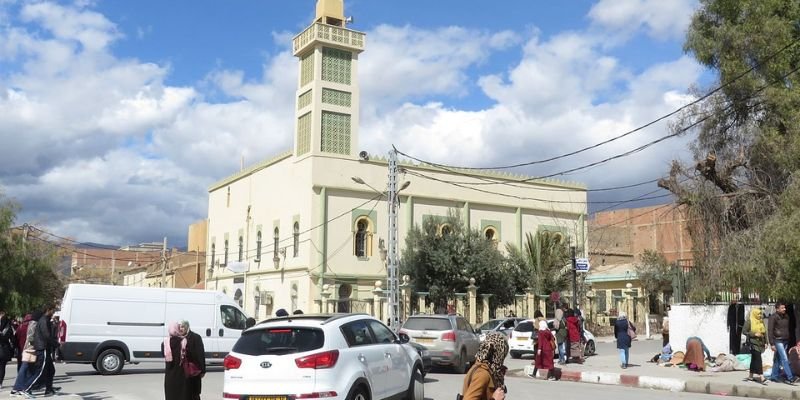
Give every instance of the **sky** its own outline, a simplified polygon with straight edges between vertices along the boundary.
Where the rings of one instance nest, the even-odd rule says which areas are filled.
[[[314,0],[269,1],[241,0],[108,1],[104,0],[46,1],[0,0],[0,194],[21,204],[17,220],[78,241],[125,245],[167,239],[171,245],[185,245],[188,224],[207,217],[209,185],[239,170],[242,157],[250,165],[292,148],[297,62],[290,52],[291,38],[309,25],[314,15]],[[502,166],[553,157],[611,138],[670,112],[692,100],[688,88],[712,84],[713,76],[682,50],[685,33],[697,4],[696,0],[614,0],[554,2],[511,0],[491,4],[481,0],[411,0],[405,1],[345,0],[345,14],[355,18],[349,28],[367,33],[366,51],[358,58],[361,93],[360,147],[372,154],[385,154],[394,145],[406,154],[437,163],[471,167]],[[689,160],[690,134],[659,143],[636,154],[559,177],[566,180],[584,182],[590,189],[634,184],[665,176],[673,159]],[[541,176],[588,164],[629,150],[667,134],[674,121],[667,120],[607,145],[553,162],[514,169],[516,173]],[[654,183],[623,190],[590,192],[591,212],[613,205],[599,202],[629,200],[657,189]],[[643,206],[670,201],[666,198],[624,204],[617,207]]]

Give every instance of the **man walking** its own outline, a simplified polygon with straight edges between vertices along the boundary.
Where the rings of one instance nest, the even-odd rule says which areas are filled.
[[[55,373],[55,369],[53,357],[59,345],[57,337],[53,333],[52,317],[55,312],[55,307],[51,305],[45,307],[44,313],[37,322],[34,344],[37,355],[43,361],[41,374],[36,380],[32,387],[44,387],[45,391],[44,396],[55,395],[55,389],[61,389],[53,387],[53,380]]]
[[[786,302],[777,302],[775,308],[776,312],[769,317],[768,336],[771,347],[774,353],[773,365],[770,377],[772,381],[779,381],[781,367],[786,377],[784,383],[793,384],[800,382],[800,377],[794,376],[788,359],[787,352],[789,347],[790,335],[790,319],[786,312]]]

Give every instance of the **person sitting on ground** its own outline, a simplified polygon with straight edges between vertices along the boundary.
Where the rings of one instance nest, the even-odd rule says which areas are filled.
[[[711,355],[710,352],[699,337],[691,337],[687,339],[686,346],[686,351],[684,361],[684,363],[689,370],[700,372],[705,371],[705,359],[710,359]]]

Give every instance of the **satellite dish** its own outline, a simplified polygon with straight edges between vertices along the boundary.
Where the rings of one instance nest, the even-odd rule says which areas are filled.
[[[364,161],[368,161],[369,159],[369,153],[366,151],[362,151],[360,152],[359,153],[359,159],[363,160]]]

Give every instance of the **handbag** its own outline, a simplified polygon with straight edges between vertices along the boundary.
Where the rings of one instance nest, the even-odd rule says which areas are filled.
[[[636,332],[633,328],[629,320],[628,322],[628,327],[627,332],[631,339],[632,340],[636,339],[637,335],[636,336]]]
[[[186,377],[194,377],[199,376],[202,372],[200,368],[195,362],[191,361],[185,358],[181,362],[184,373]]]
[[[22,362],[31,363],[35,363],[37,359],[37,357],[35,351],[27,351],[27,350],[22,352]]]

